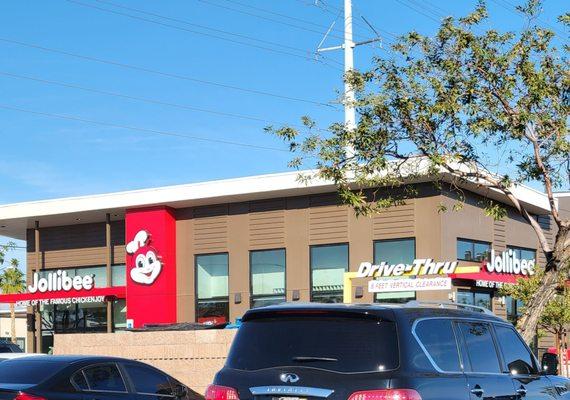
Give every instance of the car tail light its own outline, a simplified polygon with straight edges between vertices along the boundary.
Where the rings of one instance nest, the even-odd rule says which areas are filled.
[[[207,387],[205,398],[207,400],[239,400],[239,398],[237,390],[233,388],[222,386],[212,384]]]
[[[19,392],[15,398],[14,400],[46,400],[46,399],[42,397],[29,394],[23,392]]]
[[[384,390],[379,390],[361,391],[353,393],[349,398],[349,400],[422,400],[418,392],[414,390],[410,389],[388,389]]]

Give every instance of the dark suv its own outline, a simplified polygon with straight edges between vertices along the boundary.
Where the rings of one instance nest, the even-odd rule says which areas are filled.
[[[286,304],[250,310],[245,314],[223,369],[218,372],[206,395],[206,400],[391,400],[566,399],[570,399],[570,381],[553,375],[547,375],[511,324],[482,309],[443,303],[433,306],[412,302],[402,306],[379,305],[362,305]]]

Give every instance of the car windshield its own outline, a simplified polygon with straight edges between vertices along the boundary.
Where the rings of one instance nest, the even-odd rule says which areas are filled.
[[[52,362],[17,360],[7,360],[2,362],[2,366],[0,368],[0,383],[5,384],[37,384],[42,382],[54,375],[65,367],[65,364]]]
[[[338,372],[364,372],[390,370],[398,367],[399,361],[398,343],[395,323],[370,319],[335,317],[284,317],[280,318],[265,318],[244,322],[239,330],[227,360],[227,367],[244,370],[256,370],[273,367],[294,366],[305,366]]]

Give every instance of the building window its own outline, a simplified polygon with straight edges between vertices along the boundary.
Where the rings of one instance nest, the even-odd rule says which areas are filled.
[[[107,332],[107,302],[95,302],[93,303],[67,304],[59,304],[45,307],[42,313],[42,330],[51,331],[58,333],[76,333]]]
[[[374,264],[378,265],[383,262],[390,264],[412,264],[415,258],[415,238],[407,238],[403,239],[383,240],[374,242]],[[375,301],[385,303],[404,303],[416,299],[416,292],[412,291],[408,292],[380,293],[375,293]]]
[[[250,251],[250,258],[251,290],[251,307],[257,307],[281,303],[286,301],[285,288],[285,278],[286,264],[285,249],[277,249],[275,250],[268,250]]]
[[[310,246],[311,293],[311,301],[325,303],[338,303],[343,302],[343,291],[344,273],[348,271],[348,261],[349,257],[348,253],[349,249],[348,244],[336,244],[332,245]]]
[[[457,294],[457,303],[462,304],[483,307],[489,310],[492,310],[492,296],[491,292],[479,290],[458,289]]]
[[[196,309],[197,321],[201,323],[212,323],[217,324],[229,321],[229,282],[228,278],[229,266],[228,253],[219,253],[221,254],[197,255],[195,259],[196,273],[196,284],[197,302]]]
[[[457,259],[467,261],[475,261],[480,262],[484,260],[489,260],[490,255],[491,251],[491,244],[487,242],[478,241],[466,239],[457,239]]]
[[[126,330],[126,316],[127,308],[125,299],[118,299],[113,302],[113,326],[114,330]]]
[[[507,320],[514,325],[516,325],[523,311],[524,303],[521,299],[515,299],[510,296],[505,296],[505,303],[507,315]]]
[[[112,278],[112,285],[113,287],[122,286],[126,286],[126,267],[123,263],[119,265],[113,265],[111,266]]]
[[[536,259],[536,250],[532,249],[513,246],[507,246],[507,250],[512,250],[514,255],[520,260],[533,261]]]

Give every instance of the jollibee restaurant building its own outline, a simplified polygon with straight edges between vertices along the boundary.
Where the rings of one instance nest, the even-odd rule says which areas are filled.
[[[485,215],[483,208],[487,201],[506,202],[499,193],[472,186],[464,186],[465,203],[461,210],[441,212],[442,205],[451,210],[457,199],[453,191],[425,182],[414,182],[416,197],[371,217],[356,217],[350,208],[340,205],[332,185],[325,182],[299,183],[295,172],[97,195],[2,205],[0,209],[0,234],[27,242],[27,293],[0,296],[0,302],[28,307],[28,351],[47,352],[53,344],[54,334],[69,333],[117,332],[152,324],[168,324],[184,322],[217,323],[235,322],[248,308],[283,302],[371,302],[450,301],[483,306],[514,322],[521,305],[497,292],[504,283],[515,283],[517,278],[531,275],[545,261],[532,228],[510,207],[506,218],[498,222]],[[548,200],[544,194],[520,185],[514,194],[527,206],[553,241],[555,225],[550,222]],[[562,192],[557,199],[561,213],[569,212],[570,195]],[[551,347],[551,337],[540,338],[538,348]]]

